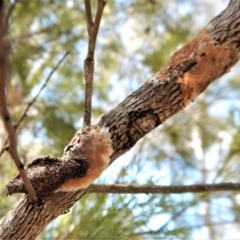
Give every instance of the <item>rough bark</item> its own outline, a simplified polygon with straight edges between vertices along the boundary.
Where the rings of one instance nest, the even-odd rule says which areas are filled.
[[[87,184],[91,183],[101,172],[96,172],[98,161],[102,162],[101,167],[111,162],[134,146],[139,139],[170,117],[187,106],[192,101],[212,82],[230,70],[231,67],[239,60],[240,40],[240,0],[231,0],[226,10],[215,18],[191,41],[178,51],[170,58],[169,62],[165,65],[138,90],[132,94],[115,108],[111,111],[103,116],[98,124],[87,129],[89,130],[78,131],[68,146],[66,147],[63,159],[65,161],[72,158],[83,159],[87,160],[89,165],[90,178],[87,171]],[[68,209],[72,207],[75,202],[85,194],[84,190],[79,190],[75,192],[60,192],[52,194],[43,199],[41,203],[31,203],[26,195],[23,195],[19,201],[15,206],[0,222],[0,231],[1,239],[34,239],[46,225]],[[68,178],[61,186],[55,186],[54,191],[58,191],[65,184],[64,191],[70,186]],[[85,183],[86,177],[77,179],[78,185],[75,189],[83,187]],[[89,133],[93,134],[94,138],[89,137]],[[97,135],[97,142],[92,141]],[[33,186],[37,189],[37,184]],[[94,147],[96,143],[98,147]]]

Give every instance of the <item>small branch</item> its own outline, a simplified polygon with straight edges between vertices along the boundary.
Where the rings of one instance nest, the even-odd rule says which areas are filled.
[[[93,184],[85,191],[88,193],[101,193],[124,194],[143,194],[141,193],[150,194],[171,194],[194,193],[208,192],[227,191],[240,191],[240,184],[236,183],[223,183],[219,184],[206,184],[186,185],[184,186],[180,185],[170,186],[150,185],[146,185],[142,186],[136,185],[117,184],[109,185],[97,184]]]
[[[94,25],[92,15],[91,5],[90,0],[84,0],[85,9],[87,21],[87,27],[88,29],[92,27]]]
[[[35,102],[42,91],[46,86],[49,81],[56,70],[57,70],[61,63],[62,63],[69,53],[70,52],[66,52],[64,55],[57,64],[52,70],[48,76],[44,83],[36,95],[32,100],[27,106],[27,107],[18,121],[14,126],[15,132],[16,130],[27,115],[27,113],[30,108],[34,103]],[[7,142],[8,144],[8,138],[5,142],[5,143],[0,152],[0,158],[4,152],[4,151],[8,149]]]
[[[24,40],[25,38],[29,38],[35,36],[49,31],[55,27],[51,26],[49,27],[47,27],[40,30],[24,34],[20,35],[12,36],[6,36],[2,39],[7,40],[13,42],[13,41]]]
[[[34,103],[35,102],[42,91],[46,86],[49,81],[56,70],[57,70],[61,63],[62,63],[69,53],[70,52],[66,52],[64,55],[57,64],[52,70],[45,81],[41,88],[39,90],[37,94],[36,95],[28,105],[20,119],[18,121],[15,125],[15,129],[17,129],[18,128],[20,124],[27,115],[27,113],[30,108]]]
[[[31,183],[27,177],[26,173],[24,169],[24,166],[20,159],[18,155],[17,148],[16,138],[15,135],[15,131],[13,127],[11,122],[11,118],[7,107],[6,88],[7,71],[7,67],[8,53],[9,52],[8,47],[4,41],[2,37],[6,35],[8,23],[4,21],[4,3],[2,0],[0,3],[0,111],[2,118],[4,127],[8,135],[9,143],[9,148],[8,150],[16,166],[28,192],[33,201],[37,202],[38,198],[36,193]]]
[[[102,0],[98,0],[98,4],[97,9],[95,20],[92,24],[90,21],[90,19],[87,20],[88,28],[89,41],[88,48],[87,59],[91,61],[94,61],[94,57],[96,41],[97,36],[99,27],[100,25],[101,20],[104,8],[106,4],[106,1]]]
[[[84,120],[84,125],[86,126],[90,126],[91,124],[91,120],[92,102],[92,97],[93,81],[94,63],[94,61],[89,61],[86,59],[85,58],[84,65],[84,70],[85,86],[85,105]]]
[[[94,24],[93,28],[94,28],[93,34],[93,38],[92,49],[90,49],[89,54],[93,56],[94,56],[95,47],[96,43],[96,40],[100,24],[104,8],[106,4],[106,1],[102,0],[98,0],[97,12],[96,15]]]
[[[85,97],[85,104],[84,121],[84,125],[88,127],[91,123],[92,100],[93,79],[94,67],[94,54],[95,50],[96,40],[101,19],[104,7],[106,5],[106,1],[102,0],[98,0],[97,12],[96,15],[95,20],[93,23],[92,16],[91,5],[90,0],[86,0],[84,1],[85,5],[85,8],[87,23],[88,37],[89,35],[88,44],[88,49],[87,56],[84,62],[84,76],[86,84]]]
[[[15,0],[14,3],[11,4],[6,13],[5,18],[5,23],[8,23],[11,16],[16,6],[16,4],[21,0]]]

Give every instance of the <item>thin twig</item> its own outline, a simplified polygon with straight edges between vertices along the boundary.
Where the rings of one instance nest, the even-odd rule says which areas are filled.
[[[98,0],[97,10],[96,15],[94,22],[91,21],[91,16],[86,15],[86,16],[87,18],[87,28],[89,37],[88,46],[87,60],[94,61],[94,57],[96,42],[96,40],[100,24],[104,8],[106,4],[106,1],[102,0]],[[87,14],[88,11],[86,11],[86,14]],[[86,2],[90,2],[88,1],[86,0]],[[87,10],[87,5],[86,8]]]
[[[220,184],[207,184],[185,185],[166,186],[156,185],[147,185],[141,186],[142,185],[137,185],[117,184],[110,185],[98,184],[93,184],[87,189],[87,193],[101,193],[124,194],[139,194],[143,193],[148,194],[171,194],[194,193],[211,192],[224,191],[240,191],[240,184],[236,183],[222,183]]]
[[[27,38],[38,35],[39,34],[41,34],[49,31],[55,27],[53,26],[49,26],[51,27],[48,27],[41,29],[37,31],[24,34],[15,36],[6,36],[2,39],[7,40],[13,42],[13,41],[22,40],[26,38]]]
[[[104,8],[106,4],[106,1],[102,0],[98,0],[97,11],[94,23],[92,37],[92,41],[89,51],[89,56],[93,57],[93,61],[94,60],[94,56],[96,41],[97,36],[101,20]]]
[[[91,123],[92,100],[93,79],[94,67],[94,57],[96,42],[97,35],[103,12],[103,10],[106,4],[106,1],[102,0],[98,0],[98,3],[96,15],[94,22],[93,23],[91,5],[90,0],[84,0],[87,23],[88,38],[88,49],[87,56],[84,62],[84,76],[86,85],[85,96],[85,104],[84,121],[84,125],[88,127]]]
[[[64,60],[69,53],[70,52],[66,52],[64,55],[57,64],[52,70],[46,79],[44,83],[36,95],[28,105],[21,117],[15,125],[15,129],[17,129],[18,128],[20,124],[27,115],[27,113],[29,109],[34,103],[35,102],[42,91],[44,89],[51,78],[51,77],[58,68],[60,65]]]
[[[31,183],[27,177],[26,173],[24,169],[24,166],[19,157],[17,150],[17,145],[16,141],[15,132],[11,122],[11,118],[7,107],[6,90],[7,69],[8,51],[9,53],[8,47],[2,38],[5,36],[8,29],[8,23],[4,19],[4,4],[3,0],[1,0],[0,3],[0,112],[2,117],[4,128],[8,135],[9,143],[9,148],[8,150],[17,168],[26,188],[29,194],[33,201],[37,202],[38,198],[36,193]]]
[[[88,28],[92,27],[94,23],[93,22],[92,13],[90,0],[84,0],[85,9],[87,21],[87,26]]]
[[[14,3],[11,4],[6,13],[5,18],[5,22],[8,23],[11,16],[16,6],[16,4],[21,0],[15,0]]]
[[[51,78],[51,77],[58,68],[60,65],[62,63],[69,53],[70,52],[66,52],[64,55],[57,64],[52,70],[46,79],[44,83],[36,95],[32,100],[27,106],[25,110],[22,115],[18,121],[14,126],[15,132],[16,130],[27,115],[27,111],[28,112],[30,108],[34,103],[35,102],[42,91],[44,89]],[[0,157],[1,157],[4,151],[8,149],[7,142],[8,144],[8,139],[7,139],[0,152]]]

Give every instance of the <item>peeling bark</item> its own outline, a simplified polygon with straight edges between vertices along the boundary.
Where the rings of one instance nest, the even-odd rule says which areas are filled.
[[[97,138],[97,142],[102,144],[97,147],[92,149],[88,147],[86,152],[83,146],[87,146],[84,137],[84,130],[77,132],[72,140],[65,150],[63,161],[67,161],[68,157],[73,157],[77,156],[88,161],[90,167],[86,171],[86,175],[79,181],[80,177],[75,179],[80,182],[73,189],[83,188],[82,180],[88,180],[88,185],[95,179],[90,177],[87,171],[92,170],[100,169],[95,176],[99,176],[102,170],[111,162],[134,146],[138,140],[170,117],[184,108],[202,92],[204,91],[209,84],[230,70],[230,69],[239,59],[240,37],[240,0],[231,0],[226,10],[215,18],[191,41],[173,55],[167,63],[138,90],[132,94],[115,108],[101,118],[100,122],[96,126],[88,127],[90,132],[95,128],[99,128]],[[75,192],[63,192],[45,196],[41,205],[33,205],[25,194],[15,206],[0,222],[0,231],[1,239],[34,239],[46,225],[72,206],[80,198],[84,195],[84,190],[80,190]],[[101,154],[103,150],[104,146],[108,149],[103,158]],[[64,183],[69,183],[69,179],[65,179]],[[58,191],[64,184],[57,187]],[[74,180],[70,185],[75,184]],[[106,136],[103,132],[107,134],[108,138]]]

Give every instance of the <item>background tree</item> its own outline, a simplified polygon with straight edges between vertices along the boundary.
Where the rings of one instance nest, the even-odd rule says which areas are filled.
[[[83,69],[83,60],[86,55],[86,39],[87,35],[84,8],[82,2],[70,1],[52,1],[34,1],[30,2],[18,1],[10,17],[10,32],[8,37],[12,44],[11,65],[11,84],[8,89],[9,103],[13,119],[17,121],[29,102],[39,89],[49,73],[66,51],[71,51],[69,55],[50,81],[18,130],[18,141],[21,158],[27,163],[37,156],[46,155],[62,156],[62,150],[82,123],[79,117],[83,110],[84,92]],[[132,150],[115,163],[111,165],[97,182],[102,183],[112,183],[117,182],[143,184],[181,184],[239,182],[237,160],[239,156],[239,92],[240,86],[237,80],[237,67],[232,72],[210,87],[189,108],[170,119],[162,126],[150,133]],[[228,1],[223,1],[223,5],[214,13],[212,3],[197,1],[133,1],[109,1],[105,9],[97,44],[93,104],[93,116],[95,123],[105,111],[109,110],[142,84],[153,72],[157,71],[178,48],[200,30],[215,14],[223,9]],[[186,238],[192,238],[206,230],[206,237],[213,239],[226,236],[228,232],[238,231],[238,211],[239,197],[237,193],[227,192],[225,193],[170,195],[114,195],[90,194],[81,199],[68,214],[62,216],[47,227],[39,238],[53,239],[110,237],[114,236],[140,239],[151,236],[164,238],[172,236]],[[4,186],[17,171],[6,153],[1,158],[1,176],[4,183],[1,187],[1,216],[5,214],[20,195],[5,197],[6,191]]]

